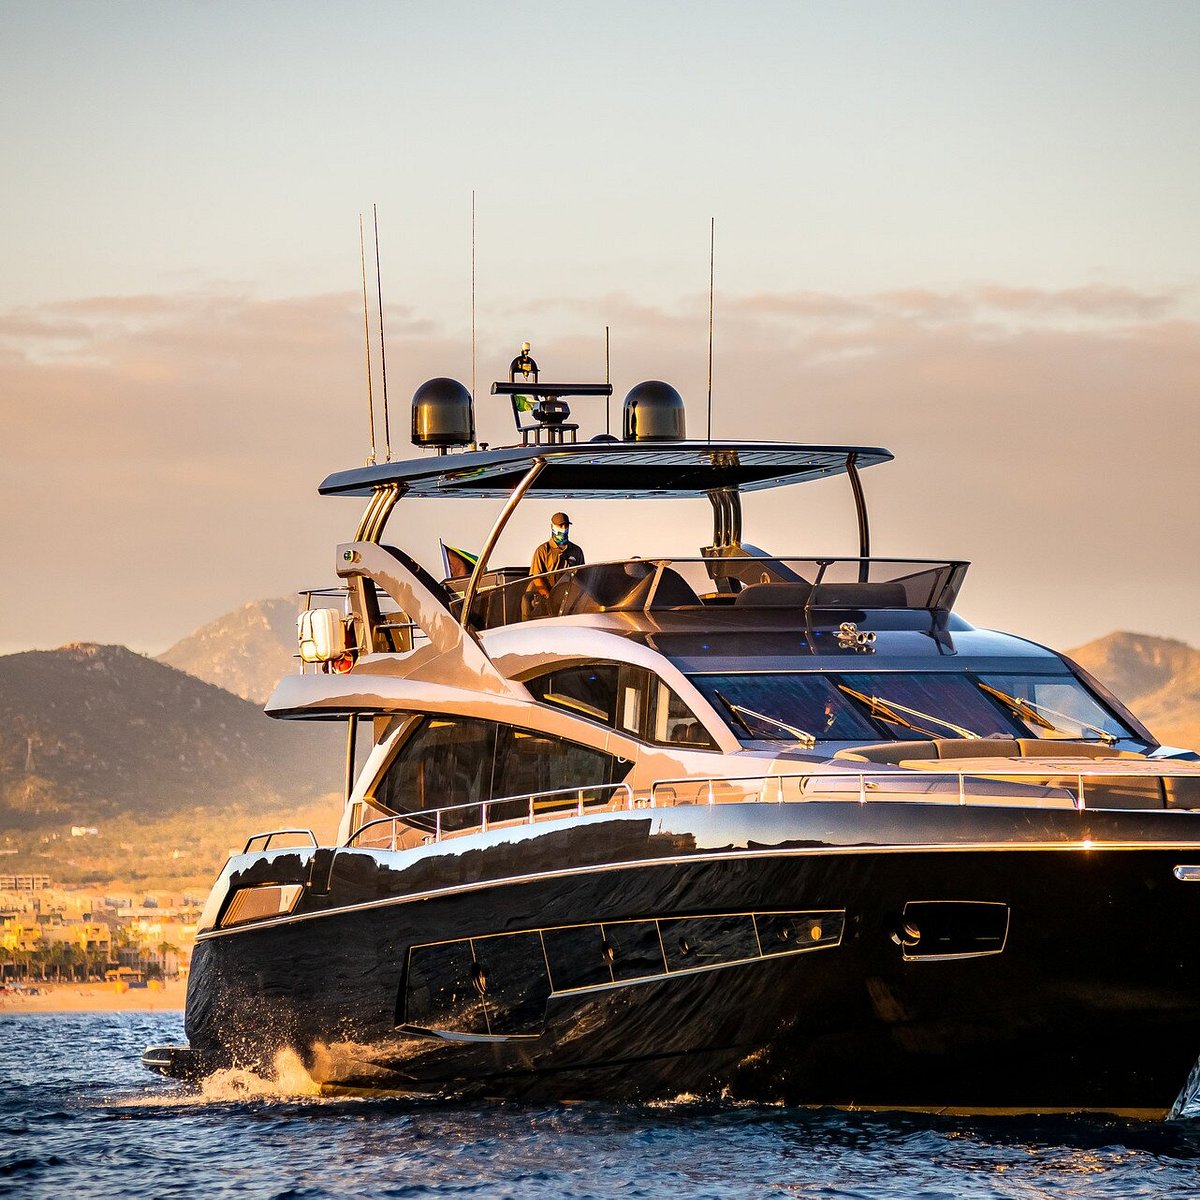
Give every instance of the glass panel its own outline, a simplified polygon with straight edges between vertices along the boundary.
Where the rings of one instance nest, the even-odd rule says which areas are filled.
[[[654,726],[654,740],[660,743],[686,745],[707,748],[715,748],[714,744],[701,723],[678,695],[662,681],[657,681]]]
[[[409,956],[404,1019],[406,1024],[433,1030],[482,1034],[488,1033],[484,1002],[474,981],[472,952],[468,940],[413,947]]]
[[[629,666],[624,666],[621,671],[620,682],[620,710],[618,720],[618,726],[639,738],[647,737],[644,718],[650,693],[651,675],[646,669]]]
[[[753,918],[748,915],[726,916],[661,920],[658,924],[669,970],[675,971],[691,969],[758,957],[758,946]]]
[[[375,791],[377,801],[398,813],[465,804],[490,794],[496,726],[478,719],[428,718],[402,746]],[[480,823],[478,810],[470,809],[463,813],[452,813],[443,815],[443,829],[450,830]]]
[[[619,668],[614,664],[597,664],[557,671],[526,681],[526,686],[537,699],[557,705],[610,726],[616,724]]]
[[[983,693],[967,675],[946,673],[843,674],[837,678],[843,685],[877,701],[870,714],[891,734],[901,740],[913,738],[952,738],[964,735],[952,726],[957,726],[977,737],[1023,735],[1024,729],[1005,708]],[[869,707],[868,701],[855,701]]]
[[[1073,677],[1055,676],[981,675],[979,681],[1004,693],[1008,696],[1032,704],[1035,714],[1056,728],[1052,730],[1028,714],[1011,718],[1021,726],[1021,736],[1047,738],[1066,735],[1077,740],[1099,740],[1099,731],[1121,738],[1133,736],[1131,731],[1102,705]]]
[[[517,796],[569,787],[583,787],[609,783],[612,772],[612,759],[604,753],[540,733],[503,726],[499,739],[493,793],[497,796]],[[500,813],[494,808],[495,819],[500,819]]]
[[[475,939],[473,945],[488,1012],[491,1034],[524,1034],[541,1032],[544,1020],[545,1002],[551,991],[540,935],[532,932]]]
[[[908,902],[904,908],[901,935],[903,954],[906,959],[988,955],[1002,953],[1005,944],[1009,920],[1009,910],[1006,904],[997,902],[933,901],[929,902]]]
[[[604,954],[609,957],[614,980],[625,980],[659,975],[665,972],[663,955],[656,922],[652,921],[608,923],[602,926],[605,942]]]
[[[736,675],[696,675],[691,679],[717,710],[729,719],[730,727],[743,739],[785,741],[793,742],[797,740],[784,726],[810,733],[819,740],[872,741],[881,738],[881,732],[849,697],[839,691],[828,677],[818,674],[780,673],[756,673]]]
[[[845,919],[842,911],[817,911],[758,914],[754,917],[763,956],[795,952],[840,943]]]
[[[543,930],[542,937],[555,991],[602,985],[613,981],[605,951],[605,941],[600,924]]]

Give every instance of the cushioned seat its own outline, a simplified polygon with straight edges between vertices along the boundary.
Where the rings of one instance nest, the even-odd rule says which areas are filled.
[[[808,601],[812,590],[811,585],[801,580],[794,582],[775,582],[755,583],[746,587],[736,595],[733,603],[737,606],[772,607],[791,607],[802,608]]]

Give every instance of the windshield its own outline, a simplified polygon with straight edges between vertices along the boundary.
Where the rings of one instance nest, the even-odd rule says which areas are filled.
[[[1106,741],[1133,736],[1130,730],[1092,696],[1074,677],[959,673],[810,673],[696,674],[690,678],[743,740],[797,742],[796,730],[809,734],[819,742],[901,740],[976,736]]]

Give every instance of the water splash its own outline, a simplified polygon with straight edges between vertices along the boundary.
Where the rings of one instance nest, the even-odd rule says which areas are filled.
[[[251,1099],[289,1099],[321,1096],[321,1086],[309,1073],[298,1054],[290,1048],[283,1048],[276,1053],[271,1069],[265,1076],[243,1068],[223,1068],[215,1071],[200,1081],[200,1099],[205,1102],[224,1102]]]

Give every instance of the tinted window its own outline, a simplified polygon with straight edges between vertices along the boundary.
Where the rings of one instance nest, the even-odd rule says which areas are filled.
[[[404,812],[466,804],[490,796],[496,731],[496,725],[480,720],[436,717],[426,719],[402,746],[375,790],[376,800],[393,811]]]
[[[989,675],[979,677],[980,683],[995,689],[1010,698],[1025,702],[1033,707],[1033,714],[1027,713],[1016,717],[1026,729],[1024,736],[1039,737],[1054,737],[1058,733],[1085,740],[1099,739],[1100,731],[1118,738],[1133,736],[1131,731],[1096,700],[1074,677],[1044,676]]]
[[[660,743],[716,748],[709,735],[695,715],[675,692],[645,669],[624,664],[598,663],[559,670],[525,681],[531,693],[540,700],[557,705],[609,726],[624,730],[642,739]]]
[[[683,745],[715,749],[714,743],[698,719],[681,698],[662,681],[657,681],[653,740],[660,743]]]
[[[808,733],[821,740],[872,741],[881,737],[881,731],[852,699],[839,691],[831,678],[816,674],[779,674],[708,675],[694,676],[691,680],[743,738],[795,741],[796,737],[785,726]]]
[[[559,670],[526,682],[526,686],[535,697],[611,726],[616,724],[618,701],[618,685],[619,667],[615,664],[600,664]]]
[[[565,788],[601,785],[611,782],[613,761],[609,755],[541,733],[502,726],[499,733],[492,795],[497,796],[517,796]]]
[[[537,699],[559,706],[612,727],[623,729],[640,737],[645,736],[644,724],[650,675],[645,669],[622,664],[598,663],[558,670],[525,681],[525,685]]]
[[[847,674],[839,677],[842,687],[852,689],[875,702],[861,701],[892,736],[906,738],[949,738],[961,736],[1016,736],[1025,732],[1006,710],[981,691],[972,679],[963,674],[939,673],[894,673],[890,674]]]
[[[469,941],[455,942],[415,947],[410,951],[404,1012],[404,1023],[429,1029],[487,1034],[488,1026],[479,977]]]
[[[442,814],[440,829],[449,832],[482,824],[482,801],[499,797],[524,796],[570,788],[581,789],[620,782],[632,764],[591,748],[545,734],[472,719],[426,718],[401,746],[373,791],[374,803],[397,813],[413,814],[427,809],[460,807],[459,811]],[[489,808],[489,820],[519,819],[529,814],[530,805],[525,800]],[[433,830],[435,817],[410,818],[407,824]],[[552,798],[532,805],[537,813],[553,812],[557,804]],[[575,807],[579,797],[570,797],[562,806]],[[605,803],[607,796],[591,797]]]

